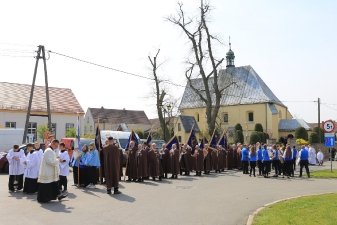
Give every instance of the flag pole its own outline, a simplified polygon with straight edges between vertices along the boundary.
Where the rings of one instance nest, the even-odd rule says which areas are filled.
[[[128,148],[129,148],[128,151],[126,163],[126,168],[124,174],[124,182],[126,179],[126,174],[128,167],[129,157],[130,151],[129,153],[131,140],[132,138],[133,129],[132,127],[132,131],[131,131],[129,139],[130,139],[129,145]]]
[[[194,124],[193,122],[192,128],[191,128],[189,136],[187,140],[186,144],[188,144],[188,140],[190,139],[192,132],[194,128]]]
[[[80,156],[78,159],[78,172],[77,170],[78,174],[78,188],[80,188]],[[79,116],[77,112],[77,123],[78,123],[79,123]],[[79,143],[78,143],[77,144],[77,148],[79,148]],[[79,133],[77,136],[77,143],[78,141],[78,139]],[[77,131],[78,129],[78,124],[77,124]]]
[[[98,148],[98,150],[100,154],[101,154],[100,152],[104,149],[100,149],[101,145],[101,139],[99,125],[99,117],[98,119],[97,127],[99,132],[98,145],[99,150]],[[99,181],[101,186],[102,184],[102,179],[103,181],[102,175],[102,171],[101,166],[100,164],[99,171]]]

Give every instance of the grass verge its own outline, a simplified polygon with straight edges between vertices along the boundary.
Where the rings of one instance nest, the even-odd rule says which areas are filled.
[[[331,170],[333,171],[331,172],[330,168],[329,170],[319,170],[310,172],[311,179],[312,178],[337,178],[337,170],[335,169]],[[303,176],[307,177],[305,170],[303,172]]]
[[[280,202],[267,207],[262,211],[254,218],[253,225],[296,225],[315,225],[320,224],[329,225],[333,225],[337,224],[337,193],[332,194],[325,194],[313,196],[303,197],[295,199]]]

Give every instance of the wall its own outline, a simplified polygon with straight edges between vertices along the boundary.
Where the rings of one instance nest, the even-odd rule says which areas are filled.
[[[51,121],[52,123],[56,123],[56,138],[59,139],[65,137],[66,129],[66,123],[73,123],[76,128],[77,124],[77,114],[56,113],[52,113],[51,116]],[[4,129],[5,127],[5,123],[8,122],[16,122],[16,128],[25,128],[25,124],[27,112],[21,111],[1,110],[0,113],[0,124]],[[46,117],[41,117],[31,116],[29,122],[37,122],[37,127],[40,125],[49,123],[48,122],[48,118]],[[81,133],[82,131],[83,133],[83,114],[80,114]],[[45,114],[47,113],[35,112],[31,112],[31,114]],[[37,139],[37,141],[42,141],[42,139]]]

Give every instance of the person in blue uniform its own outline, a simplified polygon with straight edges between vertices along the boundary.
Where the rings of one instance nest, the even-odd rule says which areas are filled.
[[[298,154],[299,154],[298,156],[300,159],[300,173],[299,177],[302,177],[302,173],[303,167],[305,167],[308,178],[310,178],[310,174],[308,166],[308,163],[309,153],[307,149],[306,150],[304,145],[302,145],[301,150]]]
[[[260,144],[258,142],[256,146],[256,147],[258,150],[256,151],[257,155],[257,163],[259,171],[259,176],[262,176],[264,173],[263,169],[263,165],[262,161],[263,159],[262,148]]]
[[[89,183],[87,186],[87,188],[96,188],[97,180],[97,170],[100,166],[100,160],[98,152],[96,149],[95,144],[93,141],[89,146],[90,150],[87,154],[86,160],[85,163],[87,170],[87,183]]]
[[[263,148],[262,151],[263,160],[264,172],[264,178],[271,178],[269,177],[270,167],[270,161],[268,149]]]
[[[243,166],[243,174],[248,174],[248,166],[249,156],[249,152],[247,148],[247,144],[246,146],[244,143],[243,148],[241,152],[241,159]]]
[[[253,172],[254,177],[256,177],[255,172],[255,170],[257,157],[256,148],[255,146],[251,146],[250,149],[249,155],[250,163],[250,174],[249,176],[253,175],[252,174],[252,170]]]

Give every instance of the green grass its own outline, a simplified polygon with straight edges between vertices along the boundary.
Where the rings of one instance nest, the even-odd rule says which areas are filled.
[[[304,197],[299,198],[281,202],[272,205],[268,207],[259,213],[254,219],[253,225],[298,225],[316,225],[320,224],[325,225],[333,225],[337,224],[337,193],[332,194],[326,194],[314,196]]]
[[[329,170],[319,170],[311,172],[310,173],[311,178],[337,178],[337,170],[335,169],[331,170],[333,171],[331,172],[330,168]],[[303,171],[303,176],[307,176],[305,171]]]

